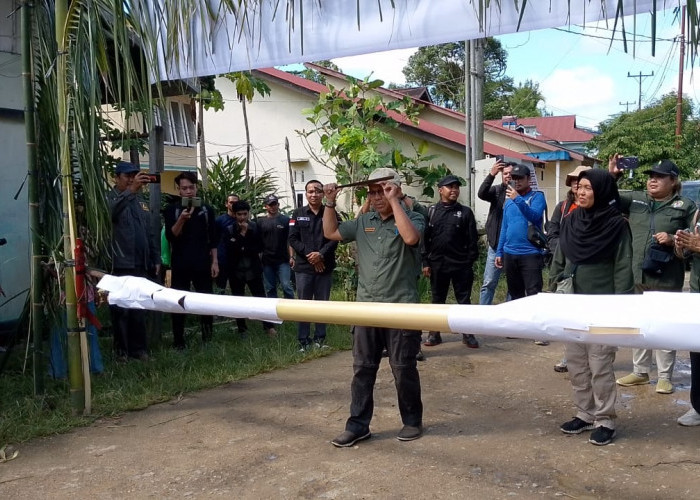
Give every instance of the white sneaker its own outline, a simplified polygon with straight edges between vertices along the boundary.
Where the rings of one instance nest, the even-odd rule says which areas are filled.
[[[677,423],[683,426],[696,426],[700,425],[700,414],[695,409],[691,408],[690,410],[683,415],[677,419]]]

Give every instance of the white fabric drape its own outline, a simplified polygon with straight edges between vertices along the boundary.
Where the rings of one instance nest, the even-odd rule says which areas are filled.
[[[483,21],[479,23],[478,6],[482,0],[394,0],[394,6],[387,0],[249,0],[247,9],[232,13],[226,11],[219,0],[201,0],[199,4],[203,10],[196,11],[195,20],[185,27],[180,23],[181,17],[173,9],[181,3],[170,0],[154,0],[150,14],[155,28],[161,35],[158,65],[162,81],[310,61],[478,38],[516,32],[519,16],[512,1],[490,2],[490,7],[483,12]],[[615,18],[618,0],[531,0],[527,2],[519,32]],[[625,15],[651,12],[653,0],[623,0]],[[180,39],[178,63],[168,54],[168,39]],[[678,3],[674,0],[669,2],[657,1],[657,9],[669,8]],[[211,22],[211,17],[201,12],[219,12],[217,23]],[[544,58],[549,47],[542,47]]]

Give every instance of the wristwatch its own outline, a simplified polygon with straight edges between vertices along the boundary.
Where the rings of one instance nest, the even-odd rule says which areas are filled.
[[[336,203],[335,201],[329,202],[331,201],[326,201],[325,203],[324,201],[324,206],[331,208],[335,208],[336,207]]]

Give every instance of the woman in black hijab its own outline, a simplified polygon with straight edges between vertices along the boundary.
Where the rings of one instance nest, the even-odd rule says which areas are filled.
[[[578,203],[579,207],[563,219],[559,242],[550,271],[553,289],[562,277],[574,275],[574,294],[628,294],[633,292],[634,282],[632,267],[632,239],[629,226],[618,209],[619,195],[615,181],[605,170],[593,169],[579,174]],[[561,431],[568,434],[578,434],[584,431],[593,430],[589,442],[596,445],[605,445],[611,442],[615,434],[615,414],[616,387],[613,364],[617,347],[594,344],[566,343],[566,352],[577,414],[572,420],[561,425]]]

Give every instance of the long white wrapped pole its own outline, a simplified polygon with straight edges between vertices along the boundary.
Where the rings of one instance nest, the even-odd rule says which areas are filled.
[[[97,286],[109,292],[109,303],[123,307],[182,313],[227,316],[278,322],[285,320],[426,330],[539,340],[591,343],[630,347],[700,351],[700,295],[664,292],[648,292],[642,295],[572,295],[544,293],[494,306],[464,305],[403,304],[317,301],[260,298],[205,294],[169,289],[143,278],[105,275]]]

